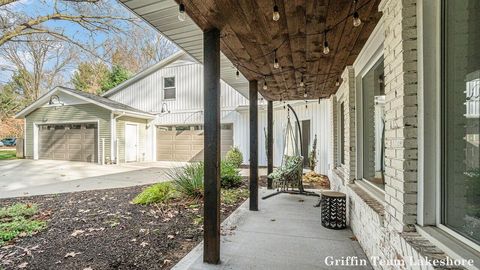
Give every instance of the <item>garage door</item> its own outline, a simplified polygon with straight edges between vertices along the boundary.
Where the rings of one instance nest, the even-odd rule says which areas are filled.
[[[81,123],[77,124],[69,124],[43,125],[39,126],[39,159],[64,160],[90,162],[97,162],[97,156],[98,150],[97,145],[97,124],[89,123]]]
[[[204,145],[204,131],[200,125],[196,125],[194,126],[179,126],[157,127],[157,160],[162,161],[202,161],[204,153],[203,151]],[[221,154],[223,158],[226,153],[231,147],[233,144],[233,132],[232,125],[224,124],[221,131]]]

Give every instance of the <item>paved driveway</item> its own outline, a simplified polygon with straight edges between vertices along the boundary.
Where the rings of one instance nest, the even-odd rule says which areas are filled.
[[[179,167],[184,165],[184,163],[172,162],[144,162],[115,165],[101,165],[79,162],[40,160],[6,160],[0,162],[0,198],[48,194],[89,190],[113,188],[147,184],[169,180],[164,171],[174,167]]]

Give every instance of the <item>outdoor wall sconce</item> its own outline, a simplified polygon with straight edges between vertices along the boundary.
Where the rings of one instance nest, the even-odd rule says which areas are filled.
[[[167,103],[163,103],[161,109],[160,114],[165,114],[170,113],[170,110],[168,109],[168,105]]]
[[[60,101],[60,99],[58,95],[52,95],[49,100],[49,103],[48,104],[52,106],[55,106],[55,109],[57,109],[56,105],[57,106],[63,106],[64,104],[64,103]]]

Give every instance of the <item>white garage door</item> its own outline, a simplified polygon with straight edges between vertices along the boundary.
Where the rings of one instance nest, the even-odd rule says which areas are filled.
[[[204,153],[203,151],[204,145],[204,131],[202,125],[187,125],[185,126],[161,126],[157,127],[157,160],[162,161],[202,161]],[[231,124],[222,124],[221,137],[221,153],[223,158],[233,144],[233,130]]]

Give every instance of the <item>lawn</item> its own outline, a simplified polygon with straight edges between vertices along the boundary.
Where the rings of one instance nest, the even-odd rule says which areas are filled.
[[[0,160],[16,159],[16,150],[10,150],[0,149]]]

